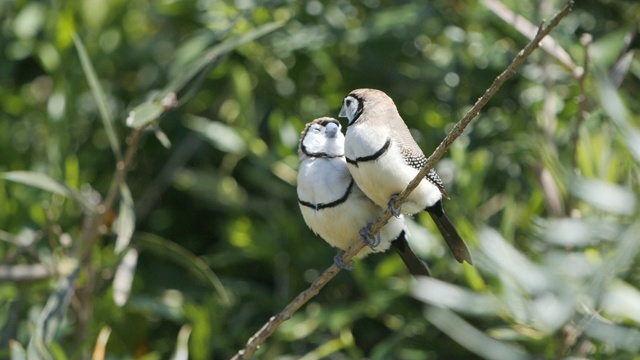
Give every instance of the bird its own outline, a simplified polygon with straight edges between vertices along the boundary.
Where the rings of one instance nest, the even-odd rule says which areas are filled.
[[[426,162],[426,158],[421,149],[415,141],[391,98],[382,91],[374,89],[355,89],[344,98],[339,116],[348,120],[345,138],[345,156],[348,168],[355,182],[368,198],[378,205],[384,208],[388,207],[394,216],[399,216],[401,212],[408,214],[415,214],[422,211],[427,211],[435,223],[452,252],[456,260],[461,263],[465,261],[472,265],[471,253],[444,211],[442,198],[450,199],[441,180],[432,168],[398,210],[394,205],[397,195],[404,190]]]
[[[301,134],[298,149],[300,163],[297,179],[297,189],[298,203],[305,222],[311,230],[332,246],[341,249],[333,260],[338,267],[349,269],[350,265],[343,264],[342,257],[345,250],[362,239],[361,230],[370,222],[377,218],[384,210],[372,202],[358,187],[351,176],[344,155],[344,138],[339,120],[328,117],[322,117],[307,123]],[[384,252],[393,246],[413,276],[430,276],[428,267],[412,250],[407,241],[407,231],[403,217],[391,219],[379,232],[379,243],[375,248],[365,247],[355,256],[361,259],[373,252]]]

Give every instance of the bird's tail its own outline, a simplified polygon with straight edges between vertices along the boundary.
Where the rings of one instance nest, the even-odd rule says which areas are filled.
[[[429,211],[429,213],[450,249],[453,253],[457,261],[461,263],[465,261],[472,265],[473,264],[471,255],[466,245],[459,235],[455,228],[444,212],[437,213]]]
[[[391,243],[396,250],[407,267],[412,275],[417,276],[430,276],[430,272],[428,268],[424,262],[416,255],[410,247],[406,239],[406,232],[402,231],[398,238]]]

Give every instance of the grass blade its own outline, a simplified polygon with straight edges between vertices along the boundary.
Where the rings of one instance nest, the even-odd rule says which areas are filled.
[[[108,110],[106,97],[87,52],[82,42],[78,36],[74,33],[73,40],[81,62],[82,67],[99,110],[102,122],[106,132],[110,145],[118,162],[122,159],[122,155],[117,136]]]

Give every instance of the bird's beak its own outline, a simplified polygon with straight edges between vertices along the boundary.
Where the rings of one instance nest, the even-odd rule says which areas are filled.
[[[346,105],[343,105],[340,111],[338,116],[341,117],[347,117],[347,110],[345,106]]]
[[[331,123],[326,126],[326,134],[328,138],[334,138],[339,130],[339,128],[335,123]]]

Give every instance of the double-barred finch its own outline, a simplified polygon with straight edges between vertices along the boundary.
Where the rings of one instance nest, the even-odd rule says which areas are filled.
[[[300,164],[297,182],[298,201],[305,223],[329,244],[343,251],[363,238],[359,231],[379,216],[383,210],[366,197],[355,183],[349,172],[344,155],[344,136],[341,131],[340,123],[336,119],[324,117],[308,123],[302,133],[299,145]],[[380,232],[379,237],[380,243],[374,248],[364,247],[356,257],[362,258],[372,252],[382,252],[393,246],[398,252],[412,274],[428,276],[429,272],[425,264],[416,256],[407,243],[404,219],[400,217],[391,219]],[[335,257],[337,266],[346,267],[342,262],[342,252]]]
[[[339,116],[348,118],[348,124],[345,141],[345,154],[350,172],[356,183],[365,194],[378,205],[382,207],[389,206],[394,215],[399,216],[401,211],[393,207],[395,197],[404,190],[426,162],[426,158],[401,117],[392,99],[383,92],[375,89],[357,89],[345,97]],[[425,210],[429,213],[456,258],[460,262],[466,261],[471,264],[472,260],[469,250],[444,212],[442,198],[449,198],[438,175],[433,168],[402,205],[402,212],[413,214]]]

